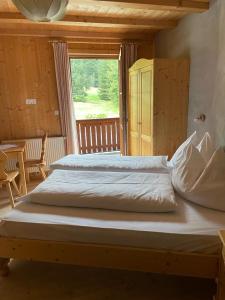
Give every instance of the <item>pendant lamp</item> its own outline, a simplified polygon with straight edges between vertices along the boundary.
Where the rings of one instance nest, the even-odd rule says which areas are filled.
[[[69,0],[12,0],[12,1],[20,12],[27,18],[33,21],[38,22],[47,22],[56,21],[62,19],[66,11],[67,3],[68,5]]]

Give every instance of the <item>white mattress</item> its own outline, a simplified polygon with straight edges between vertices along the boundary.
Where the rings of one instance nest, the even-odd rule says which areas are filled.
[[[178,210],[173,213],[133,213],[104,210],[99,209],[75,208],[67,208],[41,205],[25,202],[20,204],[6,215],[0,223],[0,236],[33,239],[38,239],[60,241],[74,241],[78,242],[108,244],[150,248],[155,249],[179,251],[198,252],[209,254],[216,254],[220,249],[220,242],[217,234],[218,230],[225,228],[225,212],[216,211],[195,205],[178,198]]]

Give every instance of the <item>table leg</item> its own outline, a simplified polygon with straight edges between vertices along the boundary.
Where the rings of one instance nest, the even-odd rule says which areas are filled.
[[[23,152],[22,152],[18,153],[19,170],[20,178],[21,193],[22,195],[26,195],[27,194],[27,190],[26,181],[24,165]]]

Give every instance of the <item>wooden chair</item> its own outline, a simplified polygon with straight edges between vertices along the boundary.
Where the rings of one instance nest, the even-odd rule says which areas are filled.
[[[7,172],[5,171],[5,167],[7,159],[8,159],[6,154],[2,151],[0,151],[0,185],[6,185],[8,191],[11,204],[12,208],[16,205],[14,205],[14,200],[11,188],[11,183],[12,183],[17,193],[18,195],[19,193],[19,192],[15,179],[19,174],[19,172],[17,171]]]
[[[45,155],[46,153],[47,138],[47,134],[46,131],[42,138],[42,143],[41,154],[40,159],[37,159],[25,160],[24,165],[26,172],[26,178],[28,183],[30,179],[29,176],[29,174],[28,169],[30,168],[34,168],[34,167],[38,168],[43,179],[47,178],[46,177],[46,174],[44,169],[46,165]]]

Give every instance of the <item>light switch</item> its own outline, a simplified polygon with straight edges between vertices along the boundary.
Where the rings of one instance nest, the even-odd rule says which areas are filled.
[[[29,98],[27,99],[26,100],[26,104],[29,105],[36,105],[37,103],[37,99]]]

